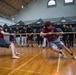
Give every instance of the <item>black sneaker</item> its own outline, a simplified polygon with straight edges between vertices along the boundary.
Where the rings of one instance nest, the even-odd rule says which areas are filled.
[[[32,47],[34,47],[33,44]]]
[[[25,46],[28,48],[29,46],[30,45]]]
[[[22,46],[23,48],[23,45]]]
[[[46,47],[41,47],[44,49]]]

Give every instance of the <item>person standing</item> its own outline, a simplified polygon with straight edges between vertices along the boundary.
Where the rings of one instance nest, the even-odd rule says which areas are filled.
[[[43,39],[41,35],[40,37],[40,34],[38,34],[37,37],[38,46],[41,47],[43,43]],[[36,29],[36,33],[39,33],[40,33],[42,29],[41,28],[39,24],[38,25]]]
[[[76,45],[76,34],[74,34],[75,42],[75,47]],[[76,25],[75,28],[74,32],[76,32]]]
[[[43,39],[43,43],[42,47],[45,48],[47,45],[47,40],[44,36]],[[45,28],[45,27],[44,26],[44,28]]]
[[[73,40],[74,42],[74,34],[69,34],[69,42],[70,46],[74,47],[72,46],[74,46]],[[74,32],[72,28],[72,25],[70,25],[70,27],[68,29],[69,32]]]
[[[27,41],[26,34],[26,30],[27,32],[26,27],[23,27],[21,33],[25,35],[21,35],[21,42],[22,48],[26,43],[27,45],[27,43],[26,39]]]
[[[10,35],[9,40],[12,42],[14,41],[14,36]],[[13,28],[11,28],[10,27],[9,32],[11,34],[15,32],[11,29]]]
[[[18,27],[16,27],[16,35],[17,33],[16,37],[16,41],[18,46],[20,46],[20,33],[19,35],[20,31]]]
[[[63,34],[63,38],[62,39],[66,47],[68,45],[69,48],[68,38],[68,34]],[[64,23],[62,30],[64,32],[68,32],[68,29],[66,25]]]
[[[26,33],[27,31],[27,46],[28,48],[30,43],[32,47],[34,47],[33,44],[33,29],[29,26],[31,25],[28,25],[27,29]]]

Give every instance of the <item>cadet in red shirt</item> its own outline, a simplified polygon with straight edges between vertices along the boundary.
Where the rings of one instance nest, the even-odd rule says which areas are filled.
[[[45,24],[45,28],[43,28],[42,32],[40,34],[41,36],[45,36],[50,44],[50,45],[53,51],[54,50],[56,52],[60,53],[62,56],[66,58],[66,55],[58,48],[62,48],[65,49],[75,60],[76,58],[76,57],[64,44],[60,39],[60,37],[59,39],[57,34],[52,34],[53,32],[57,32],[55,27],[53,26],[52,25],[50,21],[47,21]],[[63,34],[63,32],[60,32],[60,34]]]

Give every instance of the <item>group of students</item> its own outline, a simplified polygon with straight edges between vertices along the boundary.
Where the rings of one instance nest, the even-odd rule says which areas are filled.
[[[19,47],[21,43],[22,48],[25,44],[27,48],[28,46],[29,48],[29,42],[33,48],[34,47],[33,44],[34,39],[33,32],[34,34],[34,29],[29,26],[31,25],[28,25],[27,29],[26,27],[22,27],[22,29],[19,29],[17,26],[15,32],[17,34],[19,33],[19,35],[14,36],[16,37],[17,46],[18,45]],[[63,39],[64,44],[69,48],[74,46],[74,34],[65,34],[61,35],[63,36],[62,41]],[[46,47],[47,43],[47,39],[46,38],[41,36],[38,34],[36,36],[36,40],[37,42],[39,47],[41,47],[42,45],[43,48]],[[69,25],[68,27],[64,24],[62,28],[61,28],[63,32],[74,32],[72,25]],[[35,33],[40,33],[42,29],[40,26],[41,25],[37,25]],[[14,37],[12,36],[10,36],[10,41],[14,41]],[[14,30],[13,32],[12,28],[10,28],[9,33],[14,33]],[[21,35],[21,37],[20,34],[21,34],[24,33],[25,35]],[[25,33],[29,33],[29,35],[26,35],[27,34]]]
[[[62,57],[66,58],[66,55],[62,52],[64,51],[59,50],[63,48],[65,50],[75,59],[76,59],[76,56],[71,52],[69,48],[65,46],[63,42],[60,40],[59,35],[60,34],[63,34],[65,32],[59,32],[59,34],[52,34],[54,33],[52,32],[57,32],[57,30],[53,25],[52,27],[52,23],[49,21],[48,21],[44,24],[44,28],[39,31],[37,30],[39,34],[40,31],[40,34],[36,35],[40,38],[38,39],[41,40],[41,37],[45,37],[48,41],[49,42],[49,46],[50,46],[52,50],[62,55]],[[20,58],[16,55],[19,54],[15,49],[15,48],[14,44],[9,42],[5,40],[4,39],[4,35],[9,35],[13,36],[13,34],[9,34],[4,32],[1,26],[0,27],[0,46],[3,47],[11,47],[12,53],[13,56],[11,57],[16,58]],[[23,33],[30,33],[28,34],[27,34],[27,38],[28,42],[27,43],[27,48],[29,45],[29,41],[31,44],[33,48],[33,40],[32,42],[33,38],[33,31],[29,25],[28,26],[27,30],[26,31],[25,26],[22,30]],[[17,33],[19,33],[19,29],[17,27],[16,30],[16,34],[17,32],[16,39],[17,42],[19,46],[20,43],[20,34]],[[22,36],[23,40],[25,36],[26,38],[26,35],[23,35],[22,33]],[[23,47],[23,44],[22,45]]]
[[[18,34],[14,36],[10,35],[10,41],[12,41],[16,40],[18,46],[20,46],[20,43],[22,47],[27,44],[27,48],[29,45],[28,45],[30,41],[32,48],[33,46],[33,34],[32,36],[33,30],[30,26],[29,24],[26,30],[26,27],[22,27],[21,31],[17,26],[14,32],[12,29],[13,28],[10,28],[9,33],[13,33]],[[30,33],[28,34],[26,36],[26,33]],[[20,35],[21,34],[23,35]]]
[[[33,43],[34,39],[34,33],[33,35],[34,31],[33,28],[29,27],[31,26],[29,24],[26,29],[26,27],[22,27],[21,31],[17,26],[14,32],[11,27],[9,30],[9,33],[13,33],[17,34],[15,37],[11,35],[10,36],[10,41],[12,41],[16,40],[18,46],[20,46],[21,44],[22,48],[25,44],[27,48],[28,47],[29,47],[30,44],[32,48],[33,47],[34,47]],[[38,35],[35,34],[36,37],[35,41],[37,41],[39,47],[43,46],[42,47],[44,48],[46,45],[46,38],[40,36],[40,34],[36,34]],[[39,25],[37,25],[36,32],[36,33],[40,33],[42,29]],[[44,42],[43,43],[43,41],[44,41]]]
[[[69,47],[68,48],[75,46],[74,45],[74,41],[75,35],[73,34],[64,34],[63,37],[62,41],[63,40],[65,45]],[[75,29],[73,29],[72,25],[70,25],[67,27],[64,23],[62,30],[64,32],[75,32]]]

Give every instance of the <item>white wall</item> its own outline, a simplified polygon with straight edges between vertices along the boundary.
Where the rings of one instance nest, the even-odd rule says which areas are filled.
[[[15,22],[11,20],[5,19],[0,17],[0,25],[2,25],[2,26],[6,23],[8,26],[16,24],[15,23]]]
[[[14,17],[16,21],[22,20],[23,21],[27,21],[38,20],[39,18],[46,19],[53,18],[66,17],[71,17],[75,16],[76,18],[76,0],[75,0],[75,4],[74,5],[64,6],[64,0],[56,0],[57,2],[57,7],[47,8],[47,1],[49,0],[37,0],[37,2],[35,1],[31,2],[28,7],[28,8],[25,7],[24,9],[20,11],[20,13],[15,15]]]

